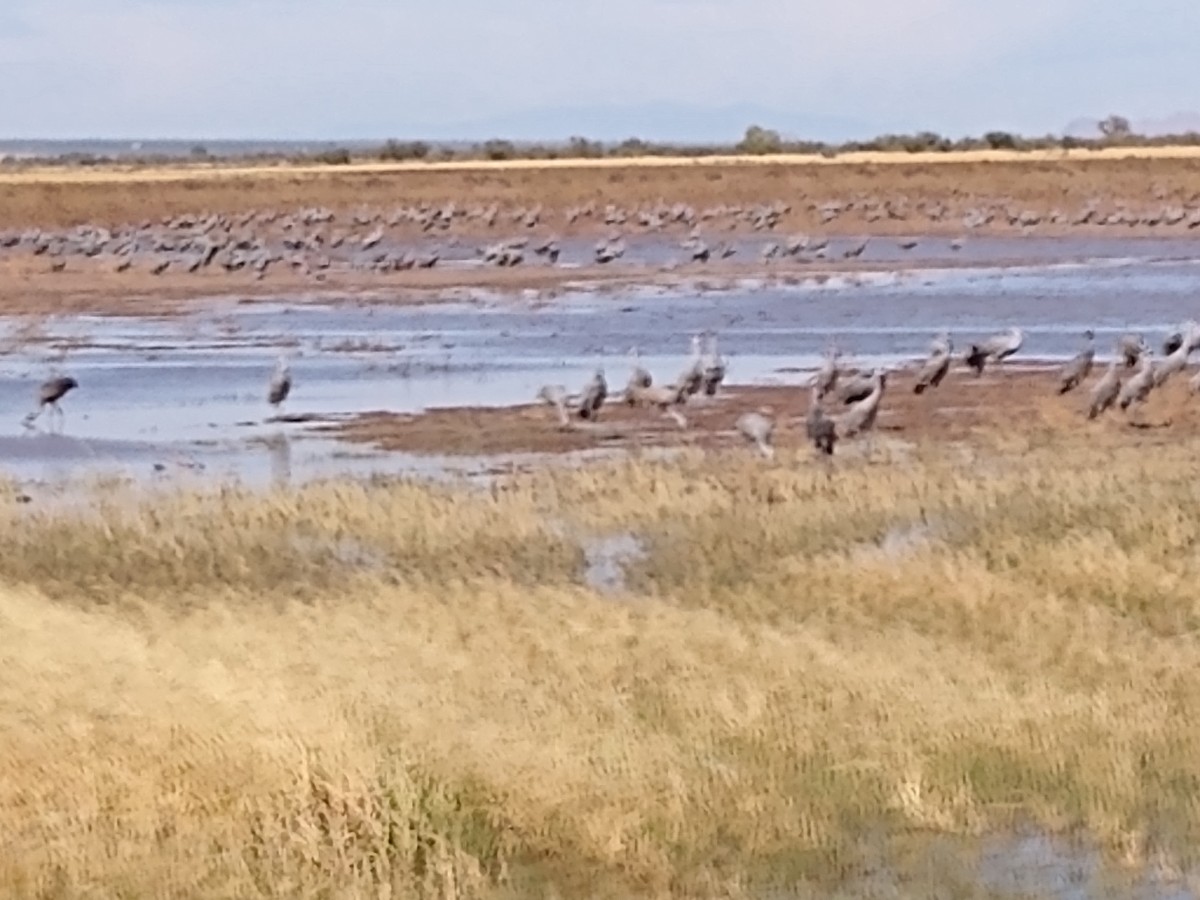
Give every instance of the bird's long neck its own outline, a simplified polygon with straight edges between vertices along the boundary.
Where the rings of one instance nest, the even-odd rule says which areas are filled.
[[[871,393],[865,398],[864,403],[866,407],[871,408],[878,405],[881,399],[884,388],[884,382],[881,376],[876,375],[873,380],[874,381]]]

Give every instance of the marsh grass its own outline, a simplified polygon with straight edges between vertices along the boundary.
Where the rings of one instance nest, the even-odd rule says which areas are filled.
[[[100,515],[0,514],[0,833],[0,892],[13,896],[756,896],[871,892],[872,877],[918,878],[960,896],[987,896],[965,847],[1018,826],[1095,840],[1110,864],[1186,871],[1200,840],[1200,641],[1197,637],[1200,513],[1195,444],[1144,450],[1062,442],[1054,446],[980,451],[968,466],[952,451],[921,449],[907,462],[815,464],[806,453],[768,464],[744,454],[686,454],[671,463],[634,461],[517,476],[485,489],[391,481],[319,484],[286,494],[226,490],[132,501],[101,495]],[[584,552],[566,533],[636,533],[650,552],[629,571],[630,594],[621,603],[583,584]]]

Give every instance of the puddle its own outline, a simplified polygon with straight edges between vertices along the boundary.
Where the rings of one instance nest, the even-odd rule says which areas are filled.
[[[976,839],[932,836],[917,839],[903,853],[903,869],[888,863],[885,836],[876,848],[874,838],[864,848],[870,857],[867,872],[830,895],[842,897],[981,896],[1019,900],[1036,897],[1058,900],[1091,900],[1098,897],[1146,900],[1195,900],[1198,895],[1194,887],[1198,873],[1167,873],[1152,865],[1130,870],[1111,864],[1090,842],[1056,837],[1035,831],[997,835]],[[784,894],[771,894],[781,900]]]

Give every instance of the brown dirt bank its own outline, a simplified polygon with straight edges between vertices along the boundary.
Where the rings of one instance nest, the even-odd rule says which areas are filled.
[[[805,445],[803,419],[808,407],[807,389],[793,386],[730,386],[718,399],[682,407],[690,426],[685,430],[654,412],[610,402],[595,425],[575,420],[571,428],[561,428],[548,405],[527,405],[505,408],[432,409],[420,415],[372,413],[323,428],[349,441],[371,444],[387,450],[450,455],[479,455],[534,452],[557,453],[603,448],[631,450],[670,447],[718,448],[747,445],[732,430],[739,414],[767,405],[777,421],[775,443],[781,451]],[[919,397],[912,393],[912,373],[892,372],[878,421],[879,441],[894,439],[910,443],[980,438],[1045,444],[1067,435],[1085,433],[1092,442],[1154,445],[1200,434],[1200,399],[1188,398],[1186,378],[1178,376],[1152,396],[1144,408],[1128,416],[1114,411],[1092,423],[1085,419],[1088,387],[1101,375],[1097,371],[1083,389],[1057,397],[1054,366],[975,376],[957,370],[939,388]]]
[[[127,172],[105,180],[84,180],[69,170],[26,178],[16,172],[0,180],[0,228],[65,227],[85,223],[115,226],[204,211],[236,214],[253,210],[323,206],[338,212],[421,204],[499,204],[502,210],[542,206],[548,226],[563,234],[603,230],[604,223],[586,219],[569,229],[561,218],[562,210],[592,202],[631,208],[663,201],[703,207],[765,203],[780,200],[793,206],[780,223],[782,229],[822,228],[831,233],[959,232],[965,212],[988,202],[1049,216],[1055,209],[1071,215],[1092,202],[1107,210],[1151,211],[1170,205],[1186,206],[1200,202],[1200,158],[1193,156],[1126,158],[1107,157],[1014,159],[1001,157],[984,161],[928,161],[848,162],[829,166],[783,161],[681,163],[651,166],[632,161],[619,165],[429,167],[211,171],[160,178],[154,170]],[[873,218],[872,207],[884,201],[913,208],[922,203],[946,205],[945,217]],[[822,223],[819,207],[825,203],[856,204],[829,223]],[[1132,231],[1163,229],[1162,224],[1128,226]],[[1044,228],[1063,230],[1077,228],[1064,221]],[[482,229],[481,223],[462,223],[463,230]]]
[[[667,269],[660,266],[619,263],[571,268],[534,264],[513,268],[484,267],[476,268],[448,267],[385,272],[341,269],[314,274],[283,266],[273,267],[261,278],[248,271],[227,272],[213,267],[193,273],[173,269],[155,276],[144,266],[117,273],[110,264],[76,256],[66,260],[62,271],[55,271],[47,259],[27,255],[0,261],[0,315],[25,316],[79,314],[125,316],[185,314],[199,300],[234,297],[242,301],[287,297],[290,302],[375,302],[405,304],[446,301],[477,291],[504,293],[532,292],[549,300],[563,290],[582,289],[603,293],[644,286],[687,288],[701,291],[731,288],[739,279],[756,278],[771,286],[823,281],[833,274],[879,270],[879,264],[839,260],[750,262],[691,263]],[[911,263],[889,264],[888,269],[903,270],[916,266]],[[938,264],[945,268],[971,263],[946,261]]]

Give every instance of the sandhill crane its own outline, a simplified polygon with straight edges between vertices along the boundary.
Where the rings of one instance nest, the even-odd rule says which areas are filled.
[[[1177,351],[1186,343],[1190,352],[1200,347],[1200,325],[1192,320],[1188,320],[1163,340],[1163,355],[1169,357]]]
[[[1138,370],[1121,388],[1117,398],[1118,405],[1122,410],[1126,410],[1132,405],[1139,405],[1145,401],[1154,386],[1154,361],[1152,351],[1147,351],[1142,357]]]
[[[840,374],[837,386],[834,390],[834,395],[839,402],[848,405],[862,400],[869,396],[875,388],[874,374],[853,373],[855,374]]]
[[[847,412],[835,418],[838,436],[843,438],[855,436],[873,429],[886,386],[886,372],[876,370],[872,375],[873,386],[870,394],[852,404]]]
[[[756,412],[747,412],[738,417],[735,424],[736,430],[748,441],[755,444],[761,453],[768,459],[774,457],[774,450],[771,443],[774,431],[774,422],[770,417],[771,411],[769,407],[762,407]]]
[[[1017,327],[1013,327],[1004,332],[993,335],[983,341],[969,345],[965,360],[968,366],[975,370],[977,375],[981,375],[988,361],[999,363],[1016,353],[1023,344],[1023,331]]]
[[[806,435],[818,451],[828,456],[832,456],[837,439],[837,429],[834,421],[826,416],[821,406],[817,390],[815,386],[810,390],[810,401],[806,419]]]
[[[975,371],[976,376],[980,376],[984,370],[987,360],[987,355],[981,343],[970,343],[964,355],[964,363],[970,368]]]
[[[864,239],[858,244],[848,249],[843,252],[843,258],[848,259],[852,259],[860,257],[866,249],[869,239]]]
[[[1094,337],[1094,332],[1089,329],[1083,334],[1088,345],[1065,364],[1060,373],[1059,380],[1058,394],[1062,395],[1072,390],[1084,381],[1090,375],[1094,362],[1095,350],[1093,345]]]
[[[286,355],[280,355],[275,369],[269,382],[267,395],[268,403],[278,412],[280,406],[290,393],[292,386],[292,379],[288,361]]]
[[[696,394],[702,389],[704,382],[704,369],[702,355],[700,335],[694,334],[691,339],[692,356],[690,364],[681,374],[676,383],[685,396],[690,396]]]
[[[1154,368],[1154,387],[1160,387],[1173,375],[1184,370],[1187,365],[1190,354],[1200,343],[1200,326],[1190,321],[1184,325],[1176,335],[1177,341],[1167,342],[1173,345],[1175,349],[1168,352],[1168,355],[1156,364]]]
[[[584,419],[595,420],[602,405],[607,397],[607,385],[602,367],[597,368],[582,392],[578,412],[579,416]]]
[[[839,377],[839,364],[840,353],[835,347],[831,347],[826,350],[822,364],[815,374],[813,381],[813,386],[816,391],[818,398],[822,398],[831,392],[836,385]]]
[[[628,393],[628,387],[641,388],[646,388],[651,386],[652,382],[652,375],[641,365],[640,358],[640,353],[637,347],[632,347],[629,353],[632,365],[632,369],[627,386],[626,398],[627,402],[631,402]]]
[[[49,378],[39,386],[37,396],[37,408],[25,417],[24,422],[27,426],[32,424],[48,406],[51,410],[51,414],[57,413],[60,418],[60,422],[65,419],[65,415],[59,405],[59,401],[70,391],[78,386],[78,382],[72,377],[59,375]]]
[[[725,377],[726,371],[725,363],[717,348],[717,335],[709,335],[706,351],[701,361],[703,386],[704,393],[708,396],[714,396]]]
[[[568,401],[568,394],[564,385],[544,385],[537,394],[538,399],[554,408],[557,414],[561,427],[570,427],[570,422],[567,405]]]
[[[931,344],[929,357],[918,373],[913,388],[914,393],[919,395],[924,393],[927,388],[939,386],[947,373],[951,363],[953,351],[953,344],[948,332],[942,332]]]
[[[1181,347],[1183,342],[1183,336],[1182,332],[1178,330],[1167,335],[1162,344],[1162,349],[1164,356],[1169,356]]]
[[[685,397],[678,386],[661,386],[649,385],[641,387],[631,385],[626,391],[626,399],[629,404],[635,406],[649,406],[658,408],[666,417],[670,418],[681,428],[686,428],[688,423],[683,415],[676,407],[685,401]]]
[[[1142,355],[1148,348],[1144,338],[1140,335],[1132,334],[1124,334],[1117,340],[1117,350],[1119,355],[1123,360],[1126,368],[1132,368],[1137,365]]]
[[[1119,354],[1110,364],[1104,375],[1091,391],[1088,418],[1094,419],[1109,409],[1117,399],[1121,390],[1120,372],[1124,361],[1124,356]]]

